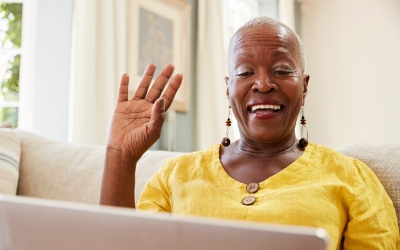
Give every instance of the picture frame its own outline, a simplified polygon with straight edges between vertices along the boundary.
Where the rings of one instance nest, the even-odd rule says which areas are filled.
[[[188,112],[190,104],[190,29],[191,20],[190,17],[191,8],[190,4],[184,0],[136,0],[134,1],[129,1],[127,6],[129,11],[127,18],[128,38],[127,36],[128,46],[127,69],[131,79],[129,89],[129,96],[133,96],[136,88],[141,79],[145,68],[149,63],[154,62],[157,66],[154,79],[159,75],[164,66],[168,63],[174,64],[175,68],[174,74],[183,74],[183,81],[170,108],[178,112]]]

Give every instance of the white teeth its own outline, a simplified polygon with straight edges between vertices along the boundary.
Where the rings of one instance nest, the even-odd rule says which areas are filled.
[[[271,109],[278,110],[280,109],[280,105],[254,105],[256,106],[252,106],[251,111],[253,112],[258,109]]]

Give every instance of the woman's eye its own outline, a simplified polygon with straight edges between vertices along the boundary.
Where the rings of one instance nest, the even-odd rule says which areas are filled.
[[[254,74],[251,72],[240,72],[242,73],[238,73],[237,76],[243,77],[246,76],[250,76]]]
[[[285,70],[278,70],[274,72],[275,74],[280,75],[288,75],[292,73],[293,73],[293,71]]]

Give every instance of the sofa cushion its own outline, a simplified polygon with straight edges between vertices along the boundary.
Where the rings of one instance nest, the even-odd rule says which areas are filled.
[[[20,142],[19,138],[17,134],[13,129],[7,128],[0,128],[0,193],[5,194],[12,195],[16,194],[18,182],[19,174],[20,150]]]
[[[400,144],[355,144],[351,145],[345,145],[336,149],[346,155],[356,158],[360,160],[370,167],[377,176],[381,182],[392,201],[396,210],[397,216],[400,219]],[[400,220],[399,221],[399,227],[400,225]]]
[[[23,130],[17,130],[21,141],[21,150],[20,177],[17,194],[20,195],[51,199],[71,201],[87,203],[98,203],[105,148],[100,146],[74,144],[52,140]]]
[[[20,179],[18,187],[18,195],[30,196],[35,197],[78,202],[96,204],[99,202],[101,182],[103,170],[105,153],[105,146],[89,145],[78,144],[55,141],[24,130],[17,130],[21,141],[21,148]],[[169,158],[182,154],[178,153],[163,151],[148,151],[142,157],[138,163],[136,173],[136,185],[135,194],[137,200],[139,195],[147,181],[160,166]]]

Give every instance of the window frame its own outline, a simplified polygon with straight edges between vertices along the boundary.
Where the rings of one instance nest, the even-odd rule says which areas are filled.
[[[33,117],[29,114],[33,114],[33,107],[28,103],[32,103],[33,97],[29,93],[33,93],[33,86],[27,84],[29,79],[33,79],[33,69],[27,65],[33,65],[29,62],[32,62],[34,53],[34,47],[33,38],[35,34],[33,13],[32,8],[37,5],[37,0],[3,0],[2,3],[9,3],[22,4],[22,19],[21,42],[20,48],[0,49],[0,55],[8,57],[11,54],[20,55],[19,84],[18,101],[0,101],[0,108],[14,107],[18,109],[18,128],[27,129],[32,127]]]

